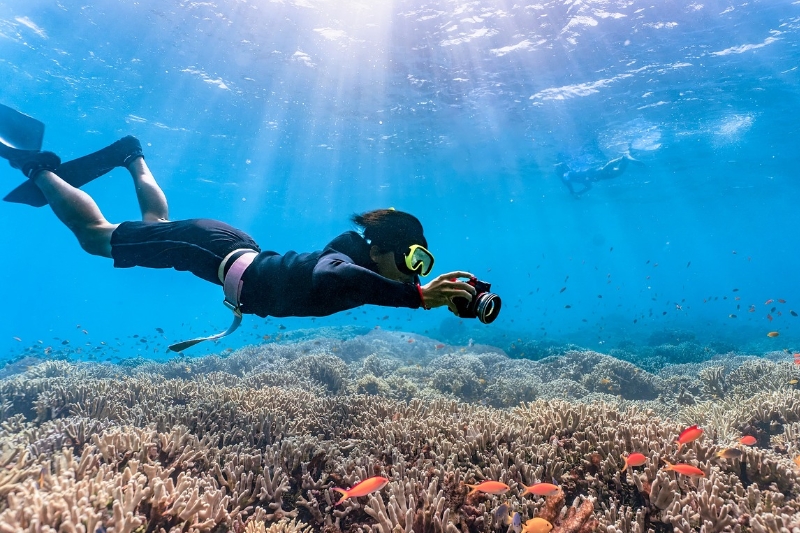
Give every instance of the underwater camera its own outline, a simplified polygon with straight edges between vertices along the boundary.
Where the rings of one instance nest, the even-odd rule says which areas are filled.
[[[456,307],[458,312],[458,316],[462,318],[478,318],[482,323],[487,324],[493,322],[497,317],[500,311],[502,303],[500,297],[496,294],[489,292],[491,289],[491,284],[477,279],[476,277],[471,277],[466,283],[472,286],[476,289],[476,294],[470,301],[463,297],[454,297],[452,300]]]

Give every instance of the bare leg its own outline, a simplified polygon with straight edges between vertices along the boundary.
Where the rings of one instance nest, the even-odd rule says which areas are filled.
[[[118,225],[109,223],[105,218],[92,198],[86,193],[68,184],[52,171],[42,170],[31,178],[43,193],[55,215],[74,233],[83,249],[91,254],[111,258],[111,235]]]
[[[597,179],[610,179],[618,177],[624,173],[630,161],[628,157],[623,156],[610,160],[598,173]]]
[[[165,195],[157,183],[149,169],[143,157],[138,157],[134,161],[130,162],[127,168],[133,178],[139,205],[142,216],[142,220],[146,222],[168,221],[168,205]]]

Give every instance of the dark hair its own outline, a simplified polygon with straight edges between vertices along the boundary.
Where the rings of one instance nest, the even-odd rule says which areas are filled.
[[[405,253],[410,245],[417,244],[427,248],[427,241],[424,236],[422,226],[419,220],[411,214],[391,209],[379,209],[360,214],[354,214],[350,220],[361,229],[363,236],[370,244],[378,246],[382,252],[392,251]]]

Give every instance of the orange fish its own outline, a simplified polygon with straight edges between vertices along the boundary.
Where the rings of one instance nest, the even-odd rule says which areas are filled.
[[[471,489],[468,495],[479,492],[496,495],[505,494],[509,490],[509,486],[505,483],[494,481],[485,481],[476,485],[465,485]]]
[[[688,464],[680,463],[676,464],[672,464],[667,461],[662,459],[667,465],[665,468],[668,471],[673,471],[678,473],[684,475],[691,477],[705,477],[706,475],[702,470],[698,468]]]
[[[767,336],[772,338],[777,337],[779,336],[779,332],[775,331],[773,331],[767,333]]]
[[[342,494],[341,499],[335,505],[339,505],[345,500],[352,497],[361,497],[379,491],[387,485],[389,481],[387,478],[380,476],[374,476],[360,482],[348,490],[336,487],[332,489]]]
[[[767,299],[769,300],[765,301],[764,305],[768,305],[772,303],[773,303],[774,300],[772,299]]]
[[[785,304],[786,302],[786,300],[782,299],[777,299],[778,303]]]
[[[441,349],[445,347],[445,344],[441,343],[434,345],[435,350],[436,349]]]
[[[411,338],[406,342],[410,343],[414,343],[416,341],[412,338]]]
[[[698,439],[702,435],[704,431],[696,425],[694,425],[685,429],[679,436],[677,440],[679,443],[679,450],[683,445],[694,441]]]
[[[794,464],[799,468],[800,468],[800,455],[799,455],[793,459]]]
[[[549,533],[553,529],[553,525],[548,521],[542,518],[538,517],[534,517],[525,522],[521,530],[521,533]]]
[[[533,494],[541,496],[553,496],[557,494],[561,489],[556,485],[549,483],[536,483],[530,486],[526,486],[522,483],[524,490],[520,497],[524,496],[527,494]]]
[[[754,436],[750,435],[746,435],[739,439],[739,443],[744,445],[751,446],[757,443],[757,439]]]
[[[770,315],[772,314],[767,314],[766,318],[771,322],[773,319],[774,318]]]
[[[640,453],[630,453],[625,459],[625,464],[621,472],[623,472],[629,467],[637,467],[642,465],[646,463],[647,457]]]

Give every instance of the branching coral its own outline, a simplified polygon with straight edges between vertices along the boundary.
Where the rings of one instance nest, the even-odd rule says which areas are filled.
[[[526,520],[536,516],[550,520],[557,533],[676,531],[781,531],[800,527],[800,481],[793,459],[800,451],[800,393],[787,387],[746,387],[758,371],[781,376],[783,363],[748,360],[690,366],[693,376],[665,370],[657,376],[599,353],[575,352],[538,361],[512,360],[481,346],[443,352],[430,340],[381,332],[349,340],[303,340],[293,345],[268,344],[214,357],[108,368],[57,362],[0,380],[0,496],[0,533],[15,531],[118,532],[155,531],[309,533],[313,531],[360,533],[486,533],[503,529],[493,514],[503,502]],[[376,474],[391,479],[384,490],[338,503],[332,487],[348,488]],[[759,439],[740,459],[718,459],[716,451],[734,444],[744,429]],[[511,488],[503,495],[467,494],[465,483],[500,480]],[[561,487],[557,497],[522,496],[523,485],[554,481]],[[675,437],[688,423],[699,423],[707,429],[703,438],[678,448]],[[700,467],[706,478],[690,478],[661,469],[663,460]],[[645,454],[645,464],[622,471],[625,457],[634,452]],[[703,368],[721,384],[703,388],[697,375]],[[677,403],[679,383],[695,402]],[[655,414],[680,412],[678,420]]]

